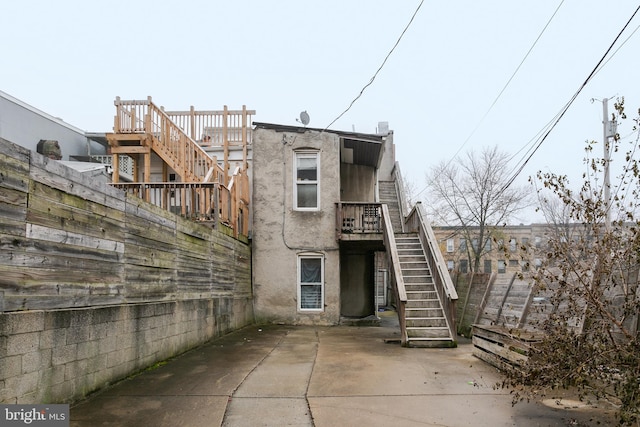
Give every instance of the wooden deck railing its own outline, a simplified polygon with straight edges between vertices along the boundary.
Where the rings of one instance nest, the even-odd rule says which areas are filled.
[[[225,106],[222,111],[198,111],[192,106],[189,111],[165,111],[167,115],[193,139],[203,146],[223,146],[226,140],[228,144],[237,146],[251,143],[250,124],[255,111],[247,110],[245,105],[241,110],[230,110]]]
[[[383,227],[384,231],[383,238],[390,268],[389,278],[391,287],[394,292],[396,302],[396,306],[401,334],[401,345],[406,347],[408,339],[406,324],[406,316],[405,316],[407,300],[407,296],[402,273],[399,256],[392,224],[390,218],[388,207],[386,204],[382,205],[383,216]]]
[[[455,327],[457,292],[452,281],[445,262],[439,247],[434,233],[424,211],[422,204],[418,202],[408,216],[406,220],[405,229],[411,232],[417,232],[423,246],[428,263],[432,272],[434,282],[438,295],[441,299],[442,305],[452,337],[456,337],[456,325]]]
[[[337,213],[338,229],[340,233],[383,233],[382,214],[382,205],[379,203],[353,202],[341,202],[337,204]]]
[[[223,169],[228,170],[229,154],[229,147],[234,146],[243,147],[243,169],[248,170],[248,147],[251,142],[251,131],[250,124],[255,111],[247,110],[245,105],[241,110],[228,110],[226,105],[222,111],[197,111],[192,105],[189,111],[166,111],[167,115],[195,141],[203,147],[223,147]]]
[[[176,182],[128,183],[112,183],[111,185],[166,210],[189,219],[199,221],[212,221],[215,228],[219,222],[228,225],[233,231],[235,236],[241,235],[248,236],[249,230],[248,192],[244,190],[248,186],[246,176],[238,172],[233,176],[232,185],[228,188],[220,183],[210,183],[196,182],[188,183]]]
[[[173,121],[169,115],[153,103],[150,96],[145,100],[122,100],[117,96],[115,103],[117,110],[114,122],[114,134],[145,134],[152,138],[154,151],[181,176],[183,181],[201,182],[221,182],[225,184],[229,181],[224,169],[217,164],[217,159],[211,156],[177,124]]]

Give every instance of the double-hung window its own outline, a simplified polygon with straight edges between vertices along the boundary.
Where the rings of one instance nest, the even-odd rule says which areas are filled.
[[[323,310],[324,305],[324,256],[315,254],[298,255],[298,309],[301,311],[316,311]]]
[[[446,244],[446,249],[448,253],[454,252],[454,239],[450,238],[451,239],[447,239]]]
[[[310,151],[300,151],[295,153],[294,176],[294,209],[299,210],[319,210],[320,206],[320,182],[319,178],[320,162],[319,153]]]

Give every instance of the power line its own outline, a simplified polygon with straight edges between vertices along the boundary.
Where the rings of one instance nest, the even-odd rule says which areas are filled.
[[[549,128],[556,119],[560,113],[558,113],[546,124],[543,127],[533,138],[512,156],[511,155],[510,161],[514,158],[528,146],[531,145],[527,150],[522,158],[524,159],[526,157],[526,153],[528,153],[533,149],[533,145],[536,140],[543,134],[545,130]],[[633,36],[640,28],[640,23],[631,33],[606,60],[598,68],[594,76],[603,69],[606,65],[620,50]],[[512,172],[516,170],[515,166],[511,171]]]
[[[324,128],[322,132],[324,132],[345,114],[350,110],[355,103],[363,94],[366,89],[373,83],[377,76],[384,66],[389,58],[400,42],[406,32],[412,23],[418,12],[423,4],[424,0],[421,0],[408,23],[402,32],[392,48],[386,56],[382,63],[366,85],[362,88],[358,95],[354,98],[346,109],[340,114],[328,125]]]
[[[627,28],[640,9],[639,5],[620,31],[586,79],[571,98],[556,116],[555,120],[536,145],[531,152],[517,169],[513,176],[510,178],[500,191],[500,193],[504,192],[514,181],[521,172],[532,157],[537,151],[568,110],[578,96],[590,81],[600,70],[603,65],[606,64],[605,60],[623,33]]]
[[[537,37],[515,70],[502,89],[493,101],[492,103],[481,119],[471,133],[457,151],[452,158],[452,161],[472,137],[479,128],[503,94],[528,57],[550,24],[565,0],[562,0]]]
[[[562,0],[549,19],[523,58],[501,90],[478,123],[474,128],[471,133],[446,164],[445,168],[449,166],[451,163],[458,155],[463,148],[473,136],[480,127],[486,118],[492,110],[507,88],[518,72],[545,32],[565,0]],[[426,190],[428,185],[415,195],[416,197]]]

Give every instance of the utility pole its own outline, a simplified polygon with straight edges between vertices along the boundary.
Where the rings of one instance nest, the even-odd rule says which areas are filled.
[[[604,197],[606,205],[605,228],[608,232],[610,229],[610,184],[609,167],[610,155],[609,150],[608,125],[609,121],[608,116],[608,99],[604,98],[602,101],[603,107],[603,137],[604,159]]]
[[[602,101],[603,107],[603,138],[604,160],[604,197],[606,205],[605,226],[606,231],[610,230],[611,222],[611,210],[610,187],[610,154],[611,150],[609,140],[609,138],[615,136],[615,125],[613,121],[609,120],[608,109],[608,98],[604,98]]]

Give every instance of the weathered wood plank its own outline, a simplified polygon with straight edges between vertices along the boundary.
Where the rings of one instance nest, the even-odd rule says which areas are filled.
[[[31,159],[30,178],[35,181],[41,183],[58,190],[119,210],[124,210],[125,200],[125,193],[110,186],[104,185],[97,185],[93,182],[91,177],[82,174],[60,163],[40,155],[36,153],[32,153]]]
[[[503,359],[509,361],[509,363],[518,365],[526,362],[528,358],[527,356],[518,352],[518,348],[516,347],[507,346],[484,339],[474,334],[472,340],[474,346],[478,347]]]
[[[25,236],[25,226],[24,222],[27,214],[27,207],[28,193],[10,188],[0,187],[0,234],[8,234],[18,236]]]
[[[42,240],[44,241],[60,243],[105,251],[112,251],[118,253],[124,253],[124,242],[90,236],[84,234],[76,233],[29,223],[27,223],[26,237],[30,239]]]
[[[0,188],[12,189],[17,191],[28,192],[29,174],[29,160],[28,155],[23,158],[18,154],[14,157],[10,155],[0,153]]]
[[[132,217],[147,221],[160,226],[175,230],[176,228],[176,222],[179,218],[177,215],[149,203],[135,196],[127,194],[126,201],[125,212],[127,216],[127,221],[129,221]]]
[[[29,163],[30,150],[6,140],[0,137],[0,154],[15,158],[27,164]]]
[[[88,295],[59,296],[45,295],[5,295],[4,302],[4,311],[32,310],[46,310],[62,308],[98,306],[113,304],[120,304],[126,302],[123,296],[113,295]]]
[[[100,217],[108,217],[116,221],[123,221],[125,217],[124,209],[112,207],[101,203],[86,199],[77,195],[67,193],[51,187],[39,182],[31,181],[29,191],[33,198],[44,199],[54,202],[72,207],[80,210],[89,212]],[[35,201],[31,200],[30,206]]]

